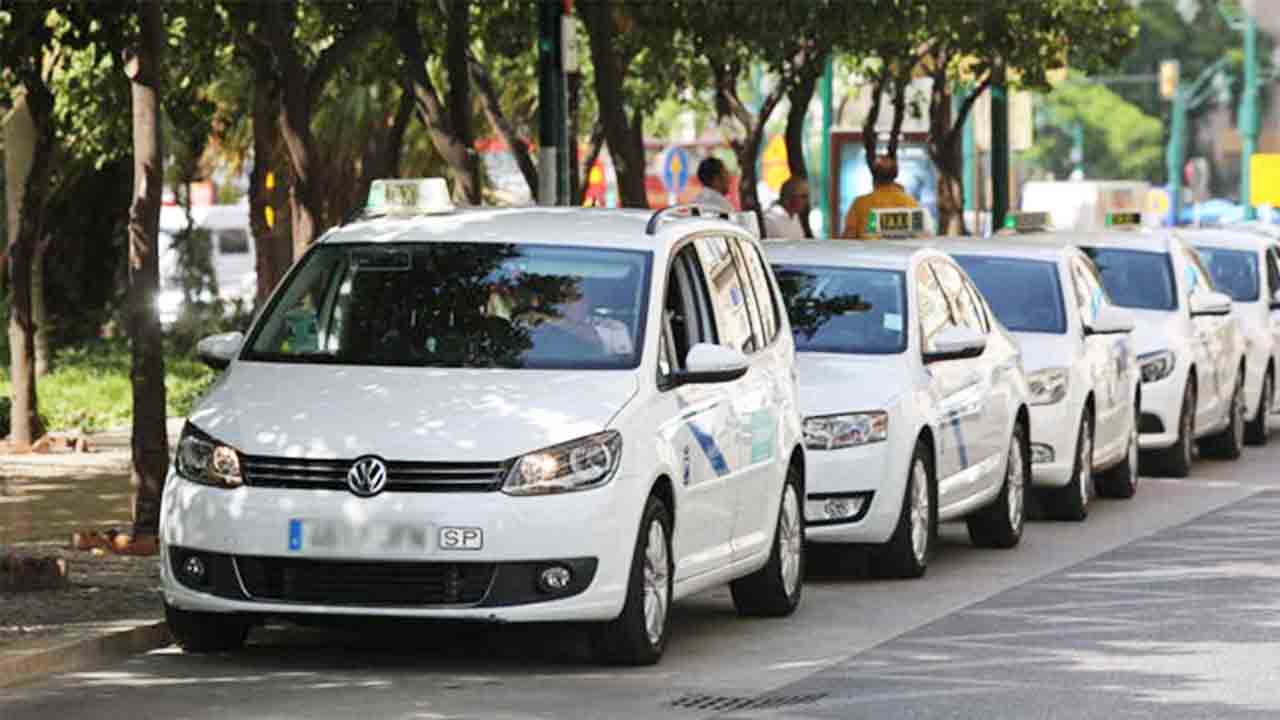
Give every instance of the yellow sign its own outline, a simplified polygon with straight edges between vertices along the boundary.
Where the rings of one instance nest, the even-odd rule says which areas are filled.
[[[1152,188],[1147,192],[1146,202],[1146,206],[1148,213],[1160,217],[1164,217],[1170,212],[1170,200],[1169,193],[1164,188]]]
[[[1272,206],[1280,206],[1280,154],[1254,154],[1251,158],[1251,183],[1250,203],[1255,206],[1267,205]]]
[[[783,134],[776,134],[766,146],[761,159],[761,165],[763,180],[774,192],[780,192],[781,186],[790,176],[786,144]]]
[[[275,223],[275,217],[274,208],[269,205],[265,207],[265,218],[268,228],[273,228]]]

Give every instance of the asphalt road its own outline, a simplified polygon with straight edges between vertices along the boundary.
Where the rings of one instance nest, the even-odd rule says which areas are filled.
[[[1032,522],[1020,548],[1006,552],[971,548],[961,526],[943,528],[943,546],[922,581],[883,582],[866,579],[855,557],[813,553],[802,607],[792,619],[743,621],[734,615],[726,590],[713,591],[676,605],[672,640],[660,666],[634,670],[593,666],[578,628],[489,628],[391,625],[344,628],[271,628],[255,633],[247,650],[232,656],[187,656],[171,647],[107,667],[0,691],[0,719],[13,720],[67,718],[633,718],[773,717],[856,718],[1275,718],[1280,714],[1280,476],[1280,434],[1266,450],[1251,449],[1236,463],[1202,461],[1186,481],[1144,478],[1137,497],[1128,501],[1098,501],[1085,524]]]

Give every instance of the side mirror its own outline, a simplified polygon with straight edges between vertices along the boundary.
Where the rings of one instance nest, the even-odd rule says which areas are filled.
[[[1232,302],[1230,297],[1222,293],[1210,291],[1191,294],[1189,298],[1189,309],[1192,317],[1203,316],[1215,316],[1230,315],[1232,308]]]
[[[226,368],[239,352],[244,341],[244,333],[232,332],[206,337],[198,342],[196,352],[198,359],[215,370],[221,370]]]
[[[933,351],[924,353],[924,362],[929,363],[950,360],[978,357],[984,352],[987,342],[986,336],[974,329],[967,327],[957,327],[953,326],[941,331],[933,340]]]
[[[694,345],[688,352],[685,363],[686,369],[674,373],[671,378],[672,386],[691,384],[705,384],[729,382],[742,377],[749,370],[749,362],[745,355],[738,350],[722,345],[700,343]]]
[[[1280,310],[1280,290],[1276,290],[1273,294],[1270,301],[1270,310]]]
[[[1132,332],[1135,327],[1134,315],[1130,312],[1112,305],[1102,305],[1092,323],[1085,326],[1085,335],[1104,334],[1120,334]]]

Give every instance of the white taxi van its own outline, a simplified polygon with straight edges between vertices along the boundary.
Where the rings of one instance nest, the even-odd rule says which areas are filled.
[[[603,661],[639,664],[657,662],[668,638],[671,601],[728,582],[740,614],[789,615],[801,598],[804,464],[791,335],[776,286],[755,239],[735,223],[686,207],[646,213],[559,208],[454,210],[442,181],[375,182],[364,218],[327,232],[293,267],[247,334],[213,337],[201,343],[201,357],[226,371],[188,419],[163,496],[161,529],[163,594],[170,626],[181,646],[196,651],[238,647],[255,619],[268,615],[338,614],[489,621],[596,621],[595,646]]]
[[[1139,437],[1144,464],[1152,473],[1185,478],[1192,467],[1196,442],[1205,453],[1229,459],[1239,458],[1243,447],[1245,416],[1244,387],[1246,372],[1245,346],[1238,322],[1233,318],[1231,298],[1215,290],[1211,275],[1195,251],[1170,230],[1140,229],[1138,213],[1115,213],[1108,216],[1109,232],[1051,232],[1042,236],[1046,241],[1077,246],[1093,260],[1112,303],[1131,311],[1135,320],[1134,340],[1142,379]]]
[[[941,252],[886,243],[853,243],[838,241],[768,242],[766,249],[785,298],[796,345],[807,456],[806,539],[818,543],[873,544],[872,572],[883,577],[919,577],[925,573],[939,522],[964,519],[975,545],[1006,548],[1018,545],[1024,528],[1026,484],[1030,475],[1029,395],[1018,349],[960,266]]]
[[[1275,240],[1257,232],[1228,226],[1218,229],[1186,229],[1177,231],[1183,240],[1194,247],[1212,277],[1214,286],[1232,298],[1235,315],[1243,332],[1247,358],[1244,391],[1247,420],[1244,441],[1254,445],[1264,445],[1268,442],[1270,415],[1276,410],[1276,370],[1280,360],[1280,283],[1280,251]]]
[[[965,269],[1001,321],[1019,342],[1030,388],[1033,483],[1040,506],[1052,519],[1085,520],[1092,495],[1128,498],[1135,494],[1138,483],[1140,383],[1138,364],[1130,335],[1135,325],[1131,312],[1111,304],[1094,265],[1083,252],[1071,246],[1037,243],[1030,239],[1004,237],[987,241],[947,240],[940,244]]]

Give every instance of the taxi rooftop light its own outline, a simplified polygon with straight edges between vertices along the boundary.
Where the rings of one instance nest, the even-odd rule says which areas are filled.
[[[1124,211],[1120,212],[1107,212],[1105,218],[1105,225],[1109,228],[1127,228],[1140,226],[1142,222],[1142,214],[1138,211]]]
[[[924,210],[917,208],[885,208],[871,210],[868,217],[867,231],[869,235],[873,235],[885,238],[905,238],[918,237],[924,233]]]
[[[1040,232],[1047,231],[1050,227],[1050,218],[1048,213],[1043,211],[1022,211],[1008,214],[1003,228],[1020,233]]]
[[[450,196],[446,181],[442,178],[416,178],[414,179],[380,179],[372,181],[364,210],[365,215],[411,215],[452,212],[455,208]]]

